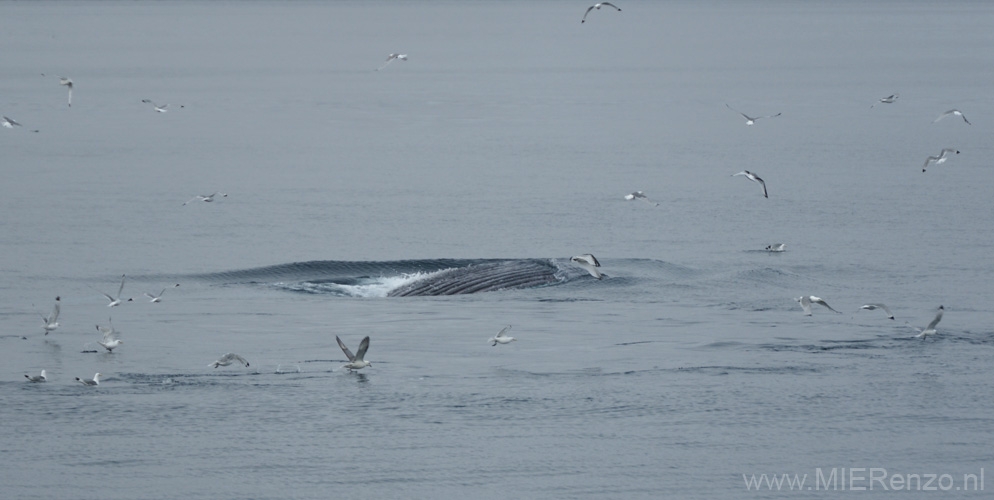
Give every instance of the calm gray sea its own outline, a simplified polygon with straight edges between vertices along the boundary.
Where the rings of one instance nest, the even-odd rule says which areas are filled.
[[[583,15],[590,1],[158,1],[0,2],[0,112],[23,126],[0,130],[0,482],[0,498],[11,499],[560,498],[895,498],[988,497],[994,488],[994,308],[991,304],[994,204],[994,3],[975,1],[629,1]],[[547,269],[553,280],[540,286],[448,296],[392,297],[388,293],[440,269],[475,270],[490,265]],[[369,334],[371,367],[349,374],[336,335],[353,349]],[[582,253],[596,254],[607,277],[598,281],[567,261]],[[125,343],[108,355],[96,343],[110,316]],[[806,317],[793,296],[822,296],[840,315],[818,306]],[[49,312],[61,296],[60,328],[45,336],[39,316]],[[933,338],[914,339],[941,304],[946,312]],[[207,367],[226,351],[243,355],[252,366]],[[922,173],[924,159],[948,147],[962,152]],[[125,304],[109,309],[101,292],[114,293],[126,273]],[[508,324],[518,341],[493,347],[486,340]],[[746,169],[766,180],[768,200],[758,184],[731,175]],[[725,104],[751,115],[782,115],[749,125]],[[217,191],[228,194],[210,203],[184,201]],[[179,282],[154,305],[143,296]],[[72,107],[57,76],[73,78]],[[860,305],[888,303],[897,319]],[[622,197],[640,189],[658,206]],[[43,370],[50,380],[34,385],[22,377]],[[376,72],[391,52],[409,55]],[[958,117],[932,120],[956,107],[973,125]],[[97,388],[73,380],[103,374]],[[141,99],[169,105],[161,114]],[[505,276],[480,281],[498,288]],[[785,253],[763,251],[782,241]]]

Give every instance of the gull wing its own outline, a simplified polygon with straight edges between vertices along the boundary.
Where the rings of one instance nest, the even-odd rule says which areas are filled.
[[[58,318],[60,313],[60,303],[56,302],[54,306],[52,315],[48,320],[49,323],[53,323],[57,321]]]
[[[364,356],[368,349],[370,340],[370,336],[366,336],[360,343],[356,354],[354,359],[360,361],[364,361]]]
[[[892,312],[889,307],[884,304],[880,303],[875,303],[871,304],[862,305],[861,309],[873,310],[878,308],[884,310],[890,319],[894,319],[894,316]]]
[[[839,311],[835,310],[830,306],[827,303],[827,302],[820,298],[812,296],[810,298],[812,302],[822,305],[832,311],[841,314]]]
[[[512,325],[509,325],[505,327],[496,335],[496,338],[506,337],[506,332],[510,329]]]
[[[934,330],[936,326],[942,318],[944,311],[940,306],[937,314],[933,320],[928,324],[925,330]]]
[[[739,114],[749,121],[754,121],[754,118],[750,117],[744,113],[743,113],[732,107],[726,103],[726,107],[727,107],[731,110]]]
[[[616,11],[621,11],[621,9],[614,5],[610,3],[606,2],[601,2],[600,4],[603,6],[609,6],[614,8],[618,10]]]
[[[801,297],[797,299],[797,300],[801,306],[804,312],[804,314],[809,316],[812,315],[811,308],[811,301],[806,297]]]
[[[122,293],[126,278],[126,275],[122,275],[122,278],[117,297],[120,298]]]
[[[581,23],[585,22],[585,19],[589,13],[589,12],[595,8],[595,5],[591,5],[586,11],[581,21]]]
[[[761,184],[764,190],[764,197],[768,199],[768,194],[766,185],[764,181],[760,178],[759,177],[754,175],[755,180]]]
[[[339,346],[345,354],[350,362],[354,361],[356,358],[346,345],[345,345],[336,334],[336,340]],[[367,346],[368,348],[368,341]]]
[[[110,328],[97,326],[97,329],[103,333],[102,343],[108,343],[119,339],[119,332],[115,330],[111,322]]]

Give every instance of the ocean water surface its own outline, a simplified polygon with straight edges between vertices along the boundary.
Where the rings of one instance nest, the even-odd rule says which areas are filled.
[[[629,1],[582,16],[589,4],[563,1],[389,2],[105,2],[0,2],[0,112],[23,125],[0,131],[3,162],[0,186],[0,454],[0,497],[25,499],[407,498],[809,498],[985,496],[994,459],[992,254],[994,6],[984,2]],[[335,335],[353,349],[368,335],[370,368],[349,374]],[[97,328],[111,318],[125,344],[104,353]],[[582,253],[596,254],[605,277],[598,281],[568,260]],[[818,306],[806,317],[793,297],[822,296],[840,315]],[[46,335],[39,320],[58,297],[60,328]],[[941,304],[946,311],[934,337],[914,338]],[[243,355],[251,366],[207,367],[227,351]],[[748,482],[762,476],[805,478],[794,488]],[[922,163],[947,146],[961,152],[922,173]],[[914,474],[939,478],[925,488],[890,482]],[[492,347],[486,340],[509,324],[516,342]],[[107,308],[123,274],[129,303]],[[766,180],[768,200],[758,184],[731,175],[746,169]],[[749,125],[725,104],[751,115],[782,115]],[[859,306],[888,303],[897,319]],[[72,107],[57,75],[74,79]],[[215,192],[228,194],[210,203],[184,201]],[[410,56],[376,72],[391,52]],[[640,189],[657,205],[622,197]],[[973,123],[954,117],[932,121],[956,107]],[[143,296],[176,284],[155,304]],[[74,382],[101,373],[97,388]],[[27,382],[45,368],[48,383]],[[161,114],[141,99],[169,105]],[[782,241],[785,253],[763,250]]]

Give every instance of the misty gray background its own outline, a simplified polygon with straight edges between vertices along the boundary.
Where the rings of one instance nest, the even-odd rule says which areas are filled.
[[[0,414],[1,492],[4,498],[326,498],[330,495],[486,498],[734,498],[790,495],[746,492],[741,474],[813,474],[816,467],[886,467],[890,473],[976,473],[991,466],[991,280],[994,6],[986,2],[618,1],[623,11],[595,10],[580,24],[587,2],[0,2],[0,113],[24,125],[0,131]],[[227,271],[308,261],[392,261],[447,258],[564,258],[588,251],[600,258],[606,280],[580,279],[546,288],[441,298],[346,297],[299,292],[281,276],[241,283],[223,279]],[[334,334],[353,347],[369,334],[371,368],[347,375]],[[110,312],[126,343],[113,354],[86,354]],[[113,293],[123,272],[134,302],[110,310],[97,290]],[[911,339],[941,303],[947,309],[935,340]],[[807,318],[791,297],[820,295],[844,315],[818,308]],[[45,337],[38,320],[62,296],[61,328]],[[252,367],[206,368],[228,350],[244,355]],[[947,146],[962,153],[922,174],[922,161]],[[491,348],[485,340],[508,323],[519,342]],[[877,300],[892,305],[897,321],[857,307]],[[747,168],[767,180],[769,200],[755,183],[730,175]],[[725,103],[752,115],[784,114],[749,127]],[[159,305],[140,296],[178,282]],[[213,203],[181,203],[218,190],[230,195]],[[98,371],[105,377],[97,389],[72,381]],[[954,117],[930,123],[948,108],[962,109],[973,125]],[[48,384],[27,384],[23,373],[49,372]],[[642,189],[659,207],[621,198]],[[74,80],[72,109],[57,74]],[[376,72],[391,51],[410,55]],[[774,241],[788,244],[783,255],[760,251]],[[811,490],[805,496],[830,498],[853,493]],[[170,104],[164,115],[139,101]],[[869,105],[896,91],[895,104]]]

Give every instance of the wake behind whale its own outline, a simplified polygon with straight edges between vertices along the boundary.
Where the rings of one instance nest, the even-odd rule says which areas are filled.
[[[440,259],[367,262],[343,261],[312,261],[208,274],[201,277],[214,282],[268,284],[291,291],[342,296],[365,297],[390,297],[455,295],[504,290],[534,288],[561,284],[588,274],[565,259]]]

